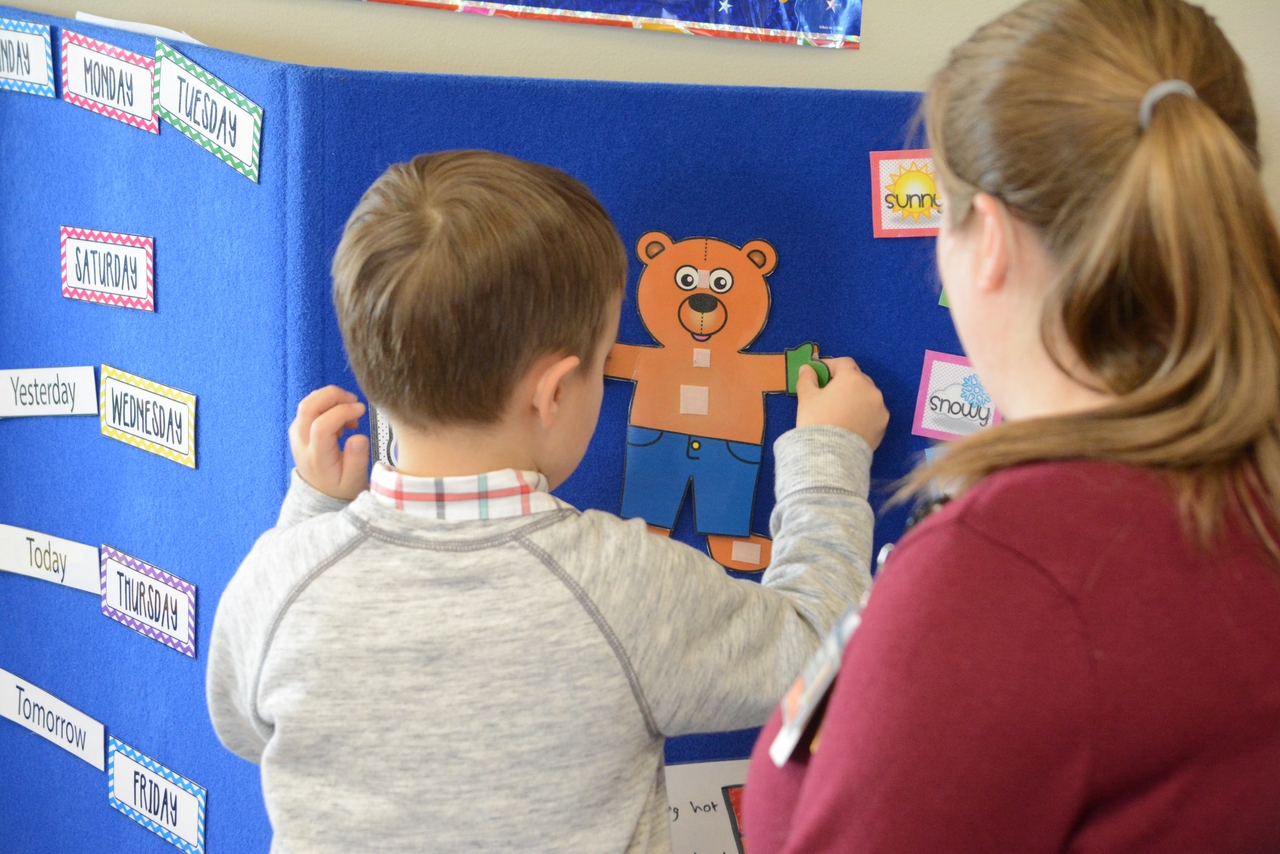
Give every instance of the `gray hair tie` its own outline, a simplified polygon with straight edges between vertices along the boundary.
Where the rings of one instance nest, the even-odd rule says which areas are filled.
[[[1148,128],[1156,103],[1166,96],[1174,94],[1180,94],[1194,99],[1198,97],[1195,89],[1188,82],[1178,79],[1168,79],[1153,85],[1146,93],[1141,101],[1139,111],[1139,127],[1144,131]]]

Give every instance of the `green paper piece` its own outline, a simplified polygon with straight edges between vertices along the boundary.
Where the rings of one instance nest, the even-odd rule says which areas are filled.
[[[259,181],[260,146],[263,111],[258,105],[164,43],[157,40],[155,72],[153,78],[153,108],[155,113],[186,136],[255,183]],[[238,109],[238,114],[217,100],[209,90]],[[244,127],[244,117],[252,127]],[[173,106],[185,115],[173,111]],[[162,86],[166,93],[162,100]]]
[[[820,388],[825,386],[831,377],[828,367],[816,358],[817,345],[811,342],[785,351],[787,380],[787,393],[794,395],[796,391],[800,368],[807,364],[815,370]]]
[[[949,308],[950,304],[945,290],[944,288],[941,292],[939,300],[938,305],[944,307]]]

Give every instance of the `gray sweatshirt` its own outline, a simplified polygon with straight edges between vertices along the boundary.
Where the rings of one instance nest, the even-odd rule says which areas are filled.
[[[263,794],[274,833],[272,854],[456,851],[668,852],[670,844],[663,762],[665,736],[760,726],[835,620],[868,587],[873,518],[867,499],[871,450],[858,436],[834,427],[808,427],[789,432],[776,441],[776,505],[771,518],[774,556],[761,584],[731,578],[706,554],[607,513],[562,509],[516,518],[468,522],[438,521],[384,507],[368,491],[349,504],[325,497],[294,476],[276,527],[262,535],[225,590],[215,619],[207,677],[208,704],[215,729],[227,748],[260,766]]]

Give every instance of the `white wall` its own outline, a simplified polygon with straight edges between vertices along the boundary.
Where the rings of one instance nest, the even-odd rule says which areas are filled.
[[[71,17],[79,10],[184,30],[206,44],[262,57],[299,63],[365,69],[735,85],[920,90],[950,48],[981,23],[1016,4],[1011,0],[865,0],[862,49],[851,51],[751,43],[618,28],[503,19],[349,0],[8,0],[26,8]],[[1249,66],[1262,124],[1265,178],[1274,208],[1280,209],[1280,62],[1280,0],[1204,0]]]

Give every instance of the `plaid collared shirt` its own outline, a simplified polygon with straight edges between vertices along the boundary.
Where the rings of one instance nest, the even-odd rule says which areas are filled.
[[[550,495],[548,480],[539,473],[508,469],[477,475],[433,478],[408,476],[377,462],[371,475],[370,490],[380,504],[410,513],[447,521],[470,521],[522,516],[571,506]]]

